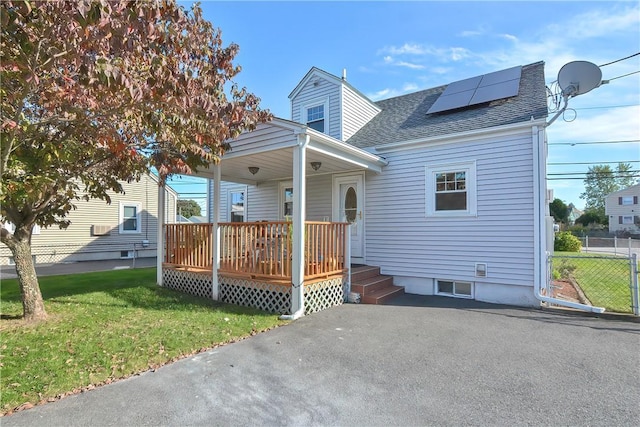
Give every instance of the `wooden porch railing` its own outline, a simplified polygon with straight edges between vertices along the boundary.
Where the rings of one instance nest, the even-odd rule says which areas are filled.
[[[219,223],[221,240],[220,255],[220,272],[245,275],[275,280],[292,280],[292,224],[288,222],[233,222],[235,223]],[[343,223],[319,222],[306,221],[305,226],[305,280],[342,273],[345,269],[345,241],[349,224]],[[170,266],[203,269],[212,269],[212,224],[166,224],[165,229],[165,264]]]

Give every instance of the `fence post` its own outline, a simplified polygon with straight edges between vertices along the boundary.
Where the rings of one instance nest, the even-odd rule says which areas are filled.
[[[630,257],[630,263],[631,283],[632,309],[634,316],[640,316],[640,293],[638,279],[638,265],[637,254],[633,253]]]
[[[617,236],[618,235],[614,236],[614,255],[617,255]]]
[[[630,258],[632,255],[632,246],[631,237],[628,237],[628,254]]]
[[[588,234],[585,238],[585,252],[587,252],[588,254],[589,244],[589,237]]]

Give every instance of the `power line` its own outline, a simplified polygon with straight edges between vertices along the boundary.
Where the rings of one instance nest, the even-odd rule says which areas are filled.
[[[614,80],[625,77],[635,74],[640,73],[640,70],[636,71],[622,75],[608,79],[606,81],[607,83],[613,80]]]
[[[624,105],[621,105],[603,106],[585,107],[573,108],[573,110],[588,110],[601,109],[605,109],[622,108],[639,106],[640,104],[628,104]]]
[[[614,161],[586,162],[570,162],[562,163],[564,162],[547,163],[547,165],[586,165],[609,164],[630,163],[640,163],[640,161],[633,161],[628,160],[624,161]]]
[[[599,67],[603,67],[606,66],[619,62],[629,59],[636,56],[640,55],[640,52],[638,52],[636,53],[620,59],[612,61],[611,62],[600,65]]]
[[[561,177],[551,178],[547,177],[546,179],[547,181],[562,180],[583,180],[584,182],[585,178],[583,177]],[[627,177],[632,178],[638,178],[640,177],[640,173],[639,175],[630,175]],[[620,178],[618,177],[611,177],[614,178]]]
[[[640,172],[640,170],[629,170],[627,171],[622,172],[616,171],[606,172],[602,172],[602,174],[606,174],[605,173],[609,176],[614,177],[623,177],[630,176],[626,173],[633,174],[635,174]],[[567,172],[565,173],[547,173],[547,176],[566,175],[582,175],[589,174],[586,172]]]
[[[624,144],[629,143],[640,142],[640,139],[635,139],[633,140],[623,140],[601,141],[593,141],[571,142],[561,142],[549,143],[549,145],[570,145],[572,146],[577,145],[581,145],[604,144]]]

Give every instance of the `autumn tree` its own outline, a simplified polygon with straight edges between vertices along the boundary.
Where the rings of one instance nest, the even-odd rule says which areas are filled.
[[[181,199],[177,201],[177,207],[179,214],[185,217],[185,218],[189,218],[193,216],[201,216],[201,208],[199,204],[195,200],[185,199]]]
[[[271,118],[270,112],[259,109],[259,98],[232,82],[241,69],[232,63],[239,47],[234,44],[223,46],[221,32],[204,19],[198,4],[187,10],[172,0],[142,1],[122,1],[90,0],[6,1],[0,3],[1,45],[0,54],[1,139],[0,152],[0,221],[13,223],[15,231],[0,228],[0,240],[10,249],[15,261],[26,319],[43,319],[46,314],[32,260],[30,242],[33,225],[66,227],[69,223],[66,217],[79,199],[99,198],[109,202],[109,191],[122,192],[122,180],[135,180],[152,167],[158,171],[162,182],[173,173],[187,174],[218,159],[229,147],[228,140]]]

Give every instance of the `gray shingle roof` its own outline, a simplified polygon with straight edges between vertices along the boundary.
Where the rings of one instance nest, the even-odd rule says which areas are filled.
[[[360,148],[371,147],[385,144],[439,136],[522,122],[547,117],[546,89],[544,75],[544,62],[538,62],[533,64],[523,66],[519,92],[517,96],[461,109],[427,115],[427,111],[445,89],[446,85],[376,102],[382,111],[349,139],[345,142]]]

